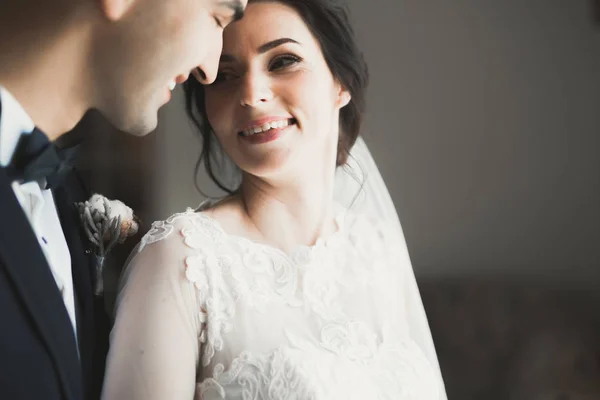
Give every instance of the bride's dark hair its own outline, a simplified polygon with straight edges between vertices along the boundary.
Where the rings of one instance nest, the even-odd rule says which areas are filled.
[[[347,6],[340,0],[249,0],[249,3],[270,1],[285,4],[296,10],[319,43],[325,60],[333,76],[351,95],[350,103],[340,110],[340,131],[336,166],[346,165],[350,150],[358,137],[362,122],[365,108],[366,89],[369,78],[368,69],[362,53],[357,46],[353,29],[349,20]],[[238,188],[230,188],[219,179],[215,172],[214,164],[220,150],[217,140],[209,123],[206,112],[204,86],[191,77],[184,85],[187,113],[200,132],[202,139],[202,150],[195,169],[195,176],[197,176],[200,165],[203,164],[211,180],[220,188],[229,194]]]

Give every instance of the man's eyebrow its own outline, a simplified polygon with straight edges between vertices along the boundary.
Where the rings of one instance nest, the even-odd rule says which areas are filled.
[[[236,21],[242,18],[244,14],[244,9],[240,0],[221,0],[217,5],[222,6],[230,8],[233,12],[232,22]]]

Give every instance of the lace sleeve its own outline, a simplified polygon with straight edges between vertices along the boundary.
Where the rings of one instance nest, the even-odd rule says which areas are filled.
[[[190,223],[184,216],[168,220],[146,235],[139,247],[139,252],[133,256],[122,279],[122,286],[117,300],[115,324],[111,333],[106,375],[101,399],[156,400],[188,400],[194,398],[196,371],[199,359],[199,337],[201,324],[198,315],[199,306],[194,285],[186,278],[185,261],[190,255],[191,248],[185,246],[181,232]]]

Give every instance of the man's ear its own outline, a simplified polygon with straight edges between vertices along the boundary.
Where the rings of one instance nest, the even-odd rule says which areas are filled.
[[[117,21],[121,19],[134,5],[137,0],[99,0],[101,8],[106,18],[112,21]]]

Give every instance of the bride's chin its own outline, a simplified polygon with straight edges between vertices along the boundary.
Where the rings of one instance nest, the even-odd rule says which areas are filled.
[[[287,155],[281,155],[277,156],[272,153],[269,153],[258,159],[249,160],[238,166],[245,175],[249,175],[262,180],[269,180],[293,179],[292,175],[294,168],[291,168],[290,157]]]

